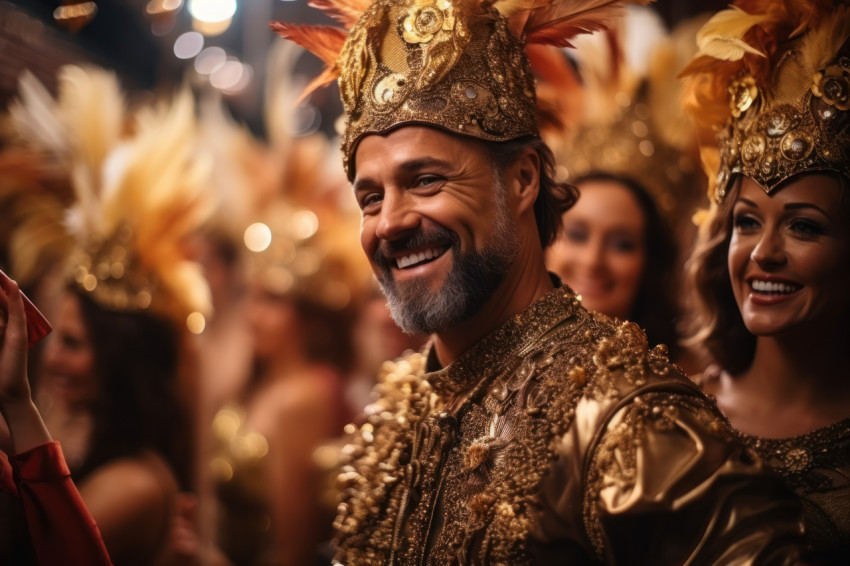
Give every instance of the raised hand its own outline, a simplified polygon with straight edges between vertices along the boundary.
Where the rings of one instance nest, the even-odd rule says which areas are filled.
[[[50,436],[31,398],[31,391],[26,371],[27,349],[27,327],[22,293],[15,282],[5,276],[0,278],[0,411],[5,419],[11,435],[13,448],[19,453],[51,440]]]

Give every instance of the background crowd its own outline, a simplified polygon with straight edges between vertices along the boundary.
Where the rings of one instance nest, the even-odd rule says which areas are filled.
[[[5,108],[0,133],[0,267],[19,283],[55,327],[50,337],[29,352],[30,390],[51,438],[60,442],[74,482],[116,566],[200,564],[266,565],[327,563],[334,503],[332,484],[343,431],[370,403],[370,391],[384,361],[424,345],[426,337],[405,335],[395,326],[359,244],[359,211],[340,165],[335,94],[317,90],[307,101],[298,99],[317,61],[272,38],[266,23],[281,9],[243,2],[227,22],[240,27],[238,42],[223,23],[195,16],[195,30],[184,34],[190,1],[126,1],[120,10],[147,14],[128,25],[127,38],[154,30],[124,57],[98,51],[112,40],[98,20],[123,16],[104,2],[0,2],[0,44],[20,50],[0,61]],[[541,51],[534,56],[544,138],[555,153],[557,175],[576,186],[581,198],[564,216],[560,239],[547,250],[547,264],[593,311],[636,322],[709,392],[748,445],[807,495],[829,485],[830,497],[850,491],[850,363],[846,359],[850,237],[847,173],[810,172],[769,195],[748,177],[721,189],[705,179],[699,147],[714,144],[712,128],[680,111],[684,85],[679,76],[698,52],[697,31],[724,3],[686,8],[665,4],[633,9],[613,31],[581,37],[573,50]],[[33,559],[18,501],[0,491],[0,554],[22,563]],[[807,520],[827,526],[819,544],[827,561],[850,546],[850,523],[818,495],[807,506]],[[166,37],[186,66],[144,61],[144,49],[162,49]],[[804,300],[777,318],[757,308],[799,292]],[[835,472],[815,485],[806,473],[823,460]],[[231,54],[206,69],[204,60],[238,46],[242,61]],[[0,450],[18,453],[6,429],[0,431]],[[847,90],[835,106],[847,112]],[[847,40],[846,27],[831,34]]]

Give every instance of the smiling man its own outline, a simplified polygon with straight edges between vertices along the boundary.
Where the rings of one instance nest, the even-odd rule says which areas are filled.
[[[342,145],[344,162],[362,213],[361,241],[397,322],[405,331],[432,335],[427,351],[387,364],[360,426],[351,426],[339,482],[341,496],[336,523],[337,563],[348,565],[385,564],[783,564],[793,562],[800,533],[798,505],[733,440],[716,408],[667,360],[665,348],[650,349],[640,328],[586,311],[573,293],[545,271],[543,251],[558,232],[561,213],[575,201],[574,189],[554,181],[552,155],[538,136],[533,78],[525,49],[530,42],[567,43],[569,33],[600,28],[595,8],[615,8],[618,2],[565,2],[481,2],[470,0],[376,0],[357,18],[348,1],[339,9],[330,0],[315,2],[352,27],[349,33],[276,24],[279,33],[322,54],[331,66],[325,78],[338,77],[347,119]],[[328,53],[334,44],[342,52],[337,62]]]

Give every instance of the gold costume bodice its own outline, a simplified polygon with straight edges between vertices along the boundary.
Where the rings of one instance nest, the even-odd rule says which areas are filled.
[[[336,523],[337,563],[348,565],[551,564],[627,563],[631,564],[736,563],[791,563],[800,539],[799,508],[777,479],[763,478],[760,466],[737,444],[713,404],[670,363],[663,348],[648,349],[644,333],[633,323],[618,324],[601,315],[588,313],[566,286],[550,292],[443,369],[427,371],[437,364],[433,353],[415,354],[384,366],[376,391],[377,401],[368,407],[359,428],[351,425],[338,484],[341,496]]]
[[[850,418],[800,436],[786,439],[768,439],[740,434],[742,441],[762,458],[768,466],[778,472],[802,499],[803,503],[807,535],[812,549],[811,562],[818,564],[846,564],[850,558]]]

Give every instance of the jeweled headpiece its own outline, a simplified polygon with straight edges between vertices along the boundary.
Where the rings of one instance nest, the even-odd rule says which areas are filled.
[[[572,183],[591,173],[607,173],[634,179],[647,188],[661,208],[674,223],[692,208],[696,198],[703,194],[704,178],[698,164],[696,136],[686,114],[676,111],[682,85],[677,75],[697,50],[688,48],[701,22],[685,21],[669,37],[664,31],[663,24],[652,9],[632,9],[623,20],[607,32],[576,38],[574,63],[567,62],[562,51],[537,48],[531,54],[532,67],[539,76],[538,98],[546,113],[541,120],[542,136],[554,153],[557,164],[565,168],[557,171]]]
[[[65,66],[59,73],[59,96],[55,101],[40,84],[31,83],[11,110],[13,121],[21,137],[52,151],[65,168],[76,198],[66,215],[64,228],[74,250],[65,258],[71,282],[101,306],[110,310],[152,312],[197,330],[200,317],[209,313],[210,305],[209,289],[198,265],[190,260],[185,249],[185,239],[207,219],[213,207],[206,187],[212,164],[198,152],[194,102],[186,90],[172,100],[128,113],[115,75],[99,69]]]
[[[735,175],[742,174],[758,182],[768,194],[791,177],[804,172],[835,172],[850,179],[850,15],[850,6],[837,2],[766,3],[740,0],[729,9],[719,12],[696,35],[700,51],[682,75],[691,76],[686,104],[699,122],[717,131],[717,147],[703,150],[703,162],[709,177],[709,195],[717,204],[723,200]]]
[[[350,33],[338,28],[298,26],[276,22],[273,27],[282,37],[295,41],[322,58],[329,67],[310,85],[314,88],[338,79],[347,121],[342,143],[346,173],[353,178],[351,161],[360,138],[368,134],[385,132],[405,124],[423,124],[489,141],[505,141],[528,135],[539,135],[534,80],[525,50],[527,44],[548,44],[566,47],[573,36],[604,28],[627,1],[618,0],[414,0],[315,0],[310,4],[325,11],[350,28]]]

